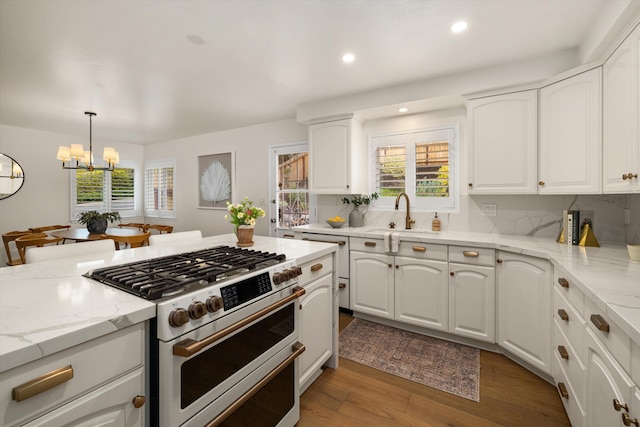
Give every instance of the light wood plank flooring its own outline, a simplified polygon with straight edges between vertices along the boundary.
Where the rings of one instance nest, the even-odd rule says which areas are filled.
[[[491,352],[481,351],[480,403],[478,403],[443,392],[340,358],[338,370],[327,369],[301,397],[301,418],[298,427],[332,426],[367,427],[379,426],[490,427],[504,426],[533,427],[571,427],[555,387],[503,356]],[[351,317],[341,312],[340,331],[351,321]]]

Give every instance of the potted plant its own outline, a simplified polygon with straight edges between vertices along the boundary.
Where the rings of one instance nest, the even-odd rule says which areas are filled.
[[[353,195],[350,199],[346,197],[341,198],[344,204],[352,204],[354,208],[349,215],[349,227],[359,227],[363,226],[365,212],[361,210],[361,206],[367,206],[374,200],[378,199],[379,195],[375,192],[370,195]]]
[[[252,238],[253,238],[254,227],[257,219],[266,215],[265,211],[261,208],[254,206],[253,202],[247,197],[240,203],[235,205],[227,201],[227,206],[228,214],[225,215],[225,219],[234,224],[234,231],[238,239],[238,246],[243,247],[253,246]]]
[[[78,220],[81,224],[85,224],[90,234],[96,234],[103,233],[107,230],[108,222],[114,223],[113,222],[121,220],[121,215],[117,212],[109,212],[103,213],[94,210],[82,212],[78,215]]]

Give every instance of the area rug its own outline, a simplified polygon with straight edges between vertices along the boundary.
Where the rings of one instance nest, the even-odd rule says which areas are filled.
[[[479,401],[480,351],[475,348],[414,333],[356,318],[339,334],[339,356],[370,367],[443,391],[477,402]]]

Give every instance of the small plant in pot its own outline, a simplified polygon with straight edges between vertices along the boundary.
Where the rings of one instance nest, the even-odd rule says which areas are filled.
[[[96,234],[103,233],[107,230],[108,222],[114,223],[113,222],[121,220],[121,215],[117,212],[109,212],[103,213],[93,210],[83,212],[78,215],[78,220],[81,224],[85,224],[90,234]]]

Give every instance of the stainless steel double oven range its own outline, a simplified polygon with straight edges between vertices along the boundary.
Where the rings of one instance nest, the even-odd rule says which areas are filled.
[[[157,303],[156,318],[150,328],[150,425],[166,427],[189,426],[293,426],[299,419],[298,357],[305,349],[299,341],[300,327],[299,298],[305,290],[297,286],[301,269],[283,255],[225,246],[211,248],[98,269],[88,272],[86,276]]]

